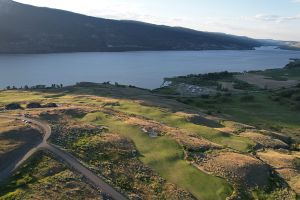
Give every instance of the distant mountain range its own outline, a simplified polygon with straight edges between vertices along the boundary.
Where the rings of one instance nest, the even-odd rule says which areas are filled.
[[[0,53],[41,53],[64,52],[86,52],[109,51],[107,52],[120,51],[163,50],[239,50],[253,49],[255,47],[262,46],[264,42],[248,38],[218,33],[202,32],[184,28],[164,26],[132,21],[112,20],[92,17],[60,10],[32,6],[19,3],[9,0],[0,0]]]

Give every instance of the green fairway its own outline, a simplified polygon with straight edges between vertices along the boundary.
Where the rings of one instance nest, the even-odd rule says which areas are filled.
[[[285,80],[289,79],[300,80],[300,70],[299,68],[287,69],[281,68],[283,69],[270,69],[263,71],[255,72],[255,74],[263,75],[267,77],[270,77],[276,80]]]
[[[207,139],[211,141],[230,148],[244,152],[250,151],[254,143],[251,141],[249,139],[224,133],[218,131],[212,128],[205,126],[198,125],[187,121],[185,117],[180,115],[176,113],[173,113],[167,110],[160,109],[155,107],[149,107],[141,105],[136,103],[128,102],[121,102],[121,106],[113,108],[127,113],[139,115],[161,122],[173,127],[177,127],[192,133],[196,133]]]
[[[269,97],[269,93],[256,93],[250,94],[254,97],[254,101],[248,102],[243,102],[239,99],[244,95],[237,95],[226,98],[230,100],[224,101],[222,99],[223,97],[215,99],[216,98],[211,98],[207,100],[200,98],[193,98],[190,104],[198,107],[204,109],[209,110],[215,112],[220,111],[223,113],[231,115],[236,121],[244,123],[266,129],[270,129],[276,131],[285,133],[297,140],[300,141],[300,137],[299,133],[300,129],[300,111],[290,108],[288,101],[278,102],[272,101]]]
[[[183,188],[189,191],[198,198],[208,200],[212,199],[219,200],[224,199],[232,194],[232,187],[223,179],[206,174],[192,166],[183,159],[183,149],[172,139],[166,136],[160,137],[154,139],[143,133],[139,127],[127,124],[103,113],[99,113],[87,114],[82,120],[86,122],[92,122],[98,125],[103,125],[108,126],[111,132],[115,132],[123,135],[133,140],[140,154],[141,161],[152,168],[160,174],[161,176]]]

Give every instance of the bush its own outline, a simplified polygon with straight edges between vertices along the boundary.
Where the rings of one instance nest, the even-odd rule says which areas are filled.
[[[232,96],[232,93],[225,93],[223,96],[227,97]]]
[[[189,105],[193,103],[194,103],[193,99],[185,98],[177,98],[176,100],[182,103]]]
[[[5,106],[6,111],[7,110],[12,110],[23,109],[20,104],[16,103],[12,103]]]
[[[201,95],[201,98],[205,99],[209,99],[210,97],[210,95],[206,94],[205,95]]]
[[[292,99],[295,101],[300,101],[300,95],[295,95],[297,96],[293,96]]]
[[[293,110],[295,110],[300,111],[300,102],[298,102],[294,107],[293,105]]]
[[[293,90],[285,90],[287,91],[283,91],[278,94],[282,97],[289,98],[296,92]]]
[[[206,112],[207,115],[212,115],[212,111],[209,110],[207,111]]]
[[[118,185],[118,186],[127,190],[131,190],[132,188],[132,180],[128,177],[124,175],[120,175],[116,180],[116,185]]]
[[[235,88],[233,89],[245,90],[254,88],[254,86],[246,82],[238,80],[236,80],[233,86]]]
[[[281,99],[280,97],[276,96],[269,96],[269,98],[273,101],[279,102]]]
[[[244,95],[246,96],[242,96],[240,99],[241,102],[251,102],[255,101],[255,97],[252,95]]]
[[[42,107],[40,103],[36,102],[34,102],[27,104],[27,106],[26,107],[30,109],[37,108],[41,108]]]
[[[232,102],[232,99],[228,97],[223,97],[219,100],[223,103]]]

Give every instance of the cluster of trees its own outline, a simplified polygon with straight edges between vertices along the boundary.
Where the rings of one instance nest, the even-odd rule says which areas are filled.
[[[103,85],[112,86],[114,86],[122,88],[127,88],[125,87],[134,88],[139,88],[137,87],[132,85],[128,85],[127,87],[127,85],[119,84],[118,82],[112,83],[109,81],[101,83],[83,82],[80,82],[76,83],[76,86],[81,87],[95,87]],[[144,88],[140,88],[138,89],[142,89]]]
[[[31,102],[26,105],[26,108],[32,109],[37,108],[52,108],[57,107],[59,106],[55,103],[48,103],[44,105],[39,104],[41,103],[35,102]],[[5,107],[6,110],[10,110],[25,109],[20,105],[22,104],[16,103],[9,103],[11,104],[7,104]]]
[[[293,61],[291,62],[284,67],[287,69],[300,68],[300,59],[290,59]]]
[[[12,86],[8,86],[7,85],[6,90],[16,90],[21,89],[22,91],[22,89],[26,90],[33,89],[50,89],[59,88],[63,88],[63,84],[53,84],[49,87],[45,85],[37,85],[29,87],[30,86],[26,85],[24,87],[22,86],[18,88],[18,87]]]
[[[238,73],[232,73],[227,71],[223,71],[223,72],[210,73],[202,74],[192,74],[185,76],[181,76],[170,78],[165,78],[164,81],[167,82],[171,82],[174,84],[180,83],[184,83],[193,85],[210,86],[215,86],[217,85],[217,81],[233,81],[234,79],[234,75]]]
[[[298,87],[294,87],[296,88],[284,89],[280,90],[272,93],[269,97],[270,99],[274,101],[279,102],[280,105],[286,105],[290,107],[291,109],[296,110],[300,110],[300,88]]]

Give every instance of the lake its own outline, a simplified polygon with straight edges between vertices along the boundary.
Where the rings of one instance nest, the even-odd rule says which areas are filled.
[[[9,85],[18,87],[26,85],[30,86],[40,84],[48,85],[54,83],[58,84],[71,85],[81,81],[98,82],[109,81],[151,89],[159,87],[162,83],[164,77],[168,77],[180,75],[185,75],[193,73],[201,73],[225,71],[232,71],[241,72],[247,70],[259,70],[271,68],[279,68],[288,63],[290,58],[300,58],[300,51],[277,50],[273,48],[258,48],[260,49],[249,51],[169,51],[147,52],[131,52],[109,53],[72,53],[50,54],[18,55],[0,55],[0,89]]]

